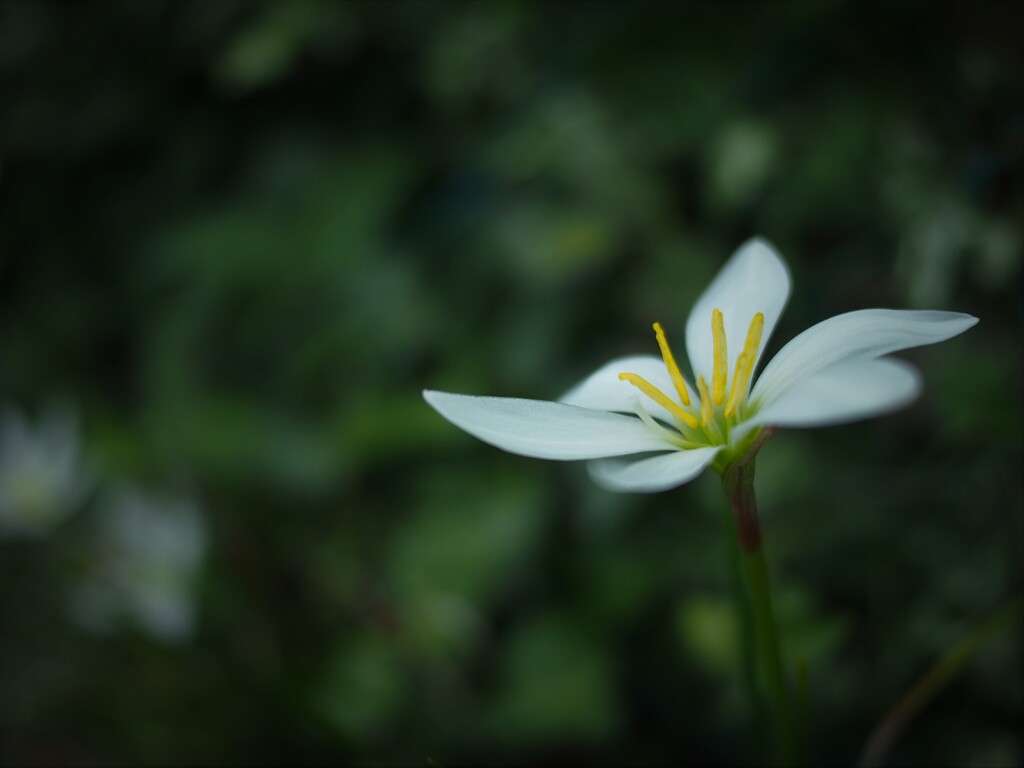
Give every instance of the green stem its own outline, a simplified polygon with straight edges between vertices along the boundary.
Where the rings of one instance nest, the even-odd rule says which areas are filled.
[[[754,753],[762,763],[767,757],[766,730],[764,720],[764,707],[757,679],[757,651],[754,641],[754,623],[750,600],[745,583],[739,548],[736,542],[736,529],[730,509],[724,509],[724,516],[729,557],[728,567],[731,580],[739,639],[739,664],[746,690],[750,721],[752,725]]]
[[[793,728],[788,694],[773,615],[768,577],[762,547],[755,550],[743,550],[743,557],[747,574],[753,608],[755,636],[760,660],[767,680],[773,720],[776,731],[779,756],[785,765],[795,764],[795,734]]]
[[[723,485],[735,518],[737,538],[746,575],[753,615],[754,634],[759,660],[768,686],[770,706],[775,732],[775,743],[780,761],[788,766],[796,763],[796,742],[789,697],[773,613],[768,575],[764,557],[754,492],[754,459],[760,446],[771,434],[766,429],[763,435],[748,453],[727,467],[723,475]]]

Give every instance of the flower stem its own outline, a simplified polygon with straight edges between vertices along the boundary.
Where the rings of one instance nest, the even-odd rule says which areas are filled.
[[[753,608],[755,637],[761,663],[768,683],[770,704],[776,733],[776,744],[782,763],[792,765],[796,762],[795,749],[795,738],[789,704],[789,700],[773,616],[768,576],[762,548],[752,551],[744,550],[743,555]]]
[[[780,762],[789,766],[797,763],[795,732],[792,719],[790,703],[773,614],[769,581],[763,550],[754,491],[754,460],[757,450],[770,434],[766,429],[764,436],[742,457],[728,466],[723,474],[723,485],[736,521],[736,534],[749,590],[758,657],[768,688],[770,706],[775,732],[775,745]]]
[[[739,547],[736,540],[736,527],[730,509],[723,509],[729,555],[728,567],[732,588],[739,638],[738,663],[741,670],[746,693],[753,740],[752,751],[761,762],[767,759],[767,751],[765,717],[765,709],[757,678],[757,650],[755,645],[754,624],[752,609],[744,576]]]

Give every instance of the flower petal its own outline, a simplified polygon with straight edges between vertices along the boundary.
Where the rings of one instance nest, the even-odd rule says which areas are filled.
[[[816,324],[787,343],[767,365],[753,389],[750,398],[765,407],[779,398],[789,389],[804,380],[843,361],[856,358],[874,358],[898,350],[940,342],[960,334],[978,322],[977,318],[957,312],[869,309],[842,314]]]
[[[599,369],[559,399],[562,403],[588,408],[607,411],[634,412],[633,404],[641,393],[630,382],[619,380],[618,375],[623,372],[634,373],[643,378],[673,399],[677,400],[674,386],[662,359],[654,356],[632,356],[615,359]],[[674,417],[665,409],[648,398],[643,398],[642,404],[651,415],[670,424],[674,424]]]
[[[694,377],[702,374],[709,383],[712,379],[714,355],[711,318],[714,309],[722,311],[728,354],[728,372],[730,380],[743,347],[751,321],[757,312],[764,313],[764,326],[757,358],[765,347],[788,298],[790,287],[789,273],[785,263],[771,245],[761,238],[753,238],[740,247],[700,297],[690,314],[686,328],[686,345]]]
[[[722,446],[687,449],[633,461],[619,460],[607,460],[588,463],[589,474],[596,482],[607,490],[623,492],[654,492],[666,490],[686,483],[701,473],[714,459],[721,450]]]
[[[868,359],[856,358],[830,367],[799,382],[744,423],[744,427],[767,425],[786,427],[814,427],[843,423],[872,417],[896,410],[912,402],[921,391],[921,376],[915,368],[902,361],[889,358]]]
[[[551,402],[511,398],[470,396],[425,390],[423,394],[426,401],[448,420],[470,434],[494,446],[513,453],[539,458],[562,460],[588,459],[652,451],[675,449],[673,445],[634,417]]]

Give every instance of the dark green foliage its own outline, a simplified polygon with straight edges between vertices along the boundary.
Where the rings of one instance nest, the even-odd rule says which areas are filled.
[[[790,262],[795,290],[768,352],[824,317],[862,307],[951,309],[982,318],[965,337],[904,355],[924,371],[926,393],[911,409],[866,424],[775,435],[758,459],[758,498],[786,653],[809,666],[810,752],[817,764],[852,764],[877,720],[924,671],[1023,588],[1021,257],[1024,246],[1024,68],[1018,36],[1024,20],[1015,3],[553,3],[126,0],[0,3],[0,400],[33,416],[60,401],[80,412],[83,448],[101,479],[73,517],[40,540],[0,540],[0,762],[15,764],[699,764],[743,762],[750,754],[717,476],[656,497],[616,497],[590,486],[582,467],[504,455],[450,426],[421,401],[422,388],[551,399],[616,354],[657,353],[649,323],[659,319],[680,347],[687,311],[709,278],[746,237],[764,234]],[[97,637],[70,621],[65,604],[78,579],[105,484],[118,479],[194,495],[210,528],[194,637],[168,646],[127,625]],[[1021,628],[987,646],[895,745],[894,763],[1011,766],[1024,761]]]

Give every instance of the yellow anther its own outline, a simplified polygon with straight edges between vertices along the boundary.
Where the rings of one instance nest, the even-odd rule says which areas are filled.
[[[646,395],[671,413],[692,428],[697,428],[698,422],[696,418],[672,400],[660,390],[636,374],[630,373],[620,373],[618,378],[628,382],[639,389]]]
[[[712,324],[714,359],[712,379],[712,394],[714,405],[721,405],[726,397],[728,358],[725,332],[722,312],[716,308],[712,315]]]
[[[655,321],[653,328],[656,334],[656,338],[664,361],[680,399],[682,405],[686,406],[690,405],[690,399],[685,381],[675,360],[668,343],[661,325]]]
[[[743,351],[737,360],[730,394],[725,413],[726,417],[731,417],[745,395],[753,370],[759,348],[764,325],[764,314],[759,312],[752,319],[748,331]]]
[[[701,422],[705,428],[711,424],[713,416],[713,407],[711,398],[706,381],[702,375],[698,375],[697,385],[701,400]]]

